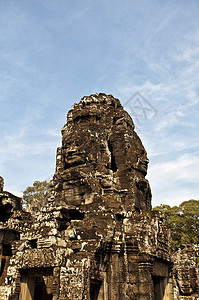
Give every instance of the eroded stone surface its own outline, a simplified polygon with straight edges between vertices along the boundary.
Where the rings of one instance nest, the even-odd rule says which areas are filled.
[[[54,177],[54,181],[56,188],[56,198],[59,203],[70,205],[80,206],[90,204],[95,202],[99,203],[99,199],[105,203],[106,207],[122,211],[151,210],[151,192],[148,182],[145,178],[148,162],[147,154],[139,138],[134,130],[134,125],[131,118],[121,105],[119,100],[110,95],[100,94],[82,98],[79,104],[75,104],[73,108],[68,114],[67,123],[62,130],[62,147],[58,148],[56,173]]]
[[[0,176],[0,192],[2,192],[4,188],[4,181],[3,177]]]
[[[176,299],[185,299],[189,297],[191,297],[191,299],[199,299],[198,289],[199,279],[199,274],[198,270],[199,262],[199,245],[184,245],[186,246],[182,247],[177,251],[173,254],[174,268],[173,267],[174,279],[174,285],[175,289]]]
[[[56,171],[51,184],[51,191],[39,212],[28,214],[24,212],[20,206],[12,206],[12,213],[2,220],[2,224],[20,233],[20,240],[12,241],[12,254],[9,258],[9,262],[0,287],[0,299],[49,299],[114,300],[119,299],[130,300],[135,299],[146,300],[173,299],[171,271],[171,254],[169,241],[170,237],[163,217],[161,213],[151,211],[151,194],[149,184],[145,177],[147,170],[148,161],[146,152],[139,138],[135,132],[133,122],[129,115],[123,109],[119,101],[110,95],[98,94],[82,98],[79,104],[75,104],[72,110],[68,114],[67,123],[62,130],[62,145],[57,151],[57,158]]]

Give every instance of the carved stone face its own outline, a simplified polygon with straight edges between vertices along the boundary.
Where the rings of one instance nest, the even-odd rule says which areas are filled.
[[[85,157],[85,153],[79,149],[78,148],[77,146],[72,146],[74,147],[69,147],[69,148],[65,150],[65,167],[67,168],[84,164],[86,161]]]
[[[135,182],[135,178],[144,182],[143,180],[147,172],[148,161],[146,152],[141,141],[134,130],[134,125],[132,120],[128,113],[124,111],[119,101],[111,96],[104,96],[103,100],[99,96],[91,97],[75,105],[68,115],[68,121],[62,131],[62,146],[59,152],[59,166],[57,169],[60,175],[64,173],[62,197],[63,201],[81,205],[92,200],[96,194],[102,198],[106,198],[108,203],[115,201],[118,206],[122,203],[128,203],[128,207],[133,207],[133,202],[140,209],[145,208],[151,200],[146,201],[148,188],[141,188]],[[125,197],[120,195],[125,192]],[[121,197],[125,198],[126,200],[121,200]]]
[[[140,172],[144,175],[146,175],[149,161],[147,157],[147,154],[139,138],[135,132],[134,131],[134,136],[132,140],[127,144],[127,156],[131,163],[131,166],[136,170]]]
[[[147,170],[149,161],[146,155],[146,153],[143,149],[141,152],[142,153],[137,154],[137,161],[134,165],[133,163],[133,167],[145,175],[147,174]]]

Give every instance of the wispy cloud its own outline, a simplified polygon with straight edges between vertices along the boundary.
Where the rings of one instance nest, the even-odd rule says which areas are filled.
[[[16,132],[12,134],[8,134],[3,137],[0,142],[0,163],[5,163],[10,160],[13,156],[17,159],[22,158],[26,156],[44,155],[47,153],[52,152],[54,153],[58,143],[59,135],[54,133],[54,131],[49,129],[45,135],[36,138],[30,139],[28,136],[28,132],[26,128],[21,128],[20,131]],[[48,137],[50,137],[50,140],[48,140]]]
[[[199,109],[199,86],[198,82],[199,74],[199,32],[198,30],[193,34],[189,35],[184,43],[176,44],[176,48],[165,55],[159,62],[155,61],[149,56],[148,64],[152,73],[158,71],[159,77],[155,76],[154,79],[146,79],[139,84],[135,85],[128,82],[125,87],[120,87],[120,92],[127,98],[132,96],[137,90],[157,109],[158,113],[153,120],[143,120],[140,134],[145,142],[146,147],[152,162],[150,163],[148,177],[152,187],[153,197],[153,204],[157,205],[161,203],[166,203],[172,205],[178,204],[185,200],[192,198],[199,199],[198,189],[199,179],[198,175],[199,163],[198,152],[199,142],[198,131],[199,125],[198,121]]]
[[[182,200],[180,201],[187,200],[183,198],[188,195],[187,201],[194,195],[198,200],[199,196],[199,192],[196,189],[196,184],[198,187],[199,181],[198,173],[199,163],[199,152],[194,154],[185,154],[174,160],[163,161],[159,163],[156,163],[149,167],[148,177],[152,187],[152,191],[155,191],[154,196],[154,203],[158,203],[163,201],[171,205],[176,202],[176,196],[178,192],[178,198]],[[182,192],[186,190],[185,194]],[[157,193],[159,198],[157,200]]]
[[[150,168],[150,177],[154,176],[157,179],[153,180],[157,186],[158,184],[159,186],[159,181],[163,179],[164,180],[166,176],[168,180],[169,177],[171,182],[178,181],[178,180],[182,182],[184,181],[189,182],[194,182],[199,183],[198,171],[199,163],[199,156],[192,154],[184,154],[177,159],[155,164],[151,167]]]
[[[178,195],[189,197],[190,190],[196,192],[196,169],[198,162],[196,153],[199,145],[198,129],[199,101],[199,39],[197,1],[176,3],[172,2],[136,1],[114,5],[104,0],[97,2],[89,0],[84,2],[61,3],[42,1],[27,2],[5,1],[0,3],[0,62],[0,74],[1,78],[0,89],[0,172],[4,172],[7,176],[6,182],[16,191],[23,188],[12,183],[16,181],[16,173],[21,175],[17,179],[24,186],[38,176],[43,177],[51,169],[50,165],[61,139],[60,128],[65,123],[65,115],[74,102],[83,96],[98,91],[110,93],[121,99],[123,104],[138,90],[158,112],[151,120],[142,119],[140,123],[141,130],[140,135],[152,161],[149,169],[154,197],[158,201],[170,201],[171,197],[178,199]],[[183,188],[180,182],[184,183]]]

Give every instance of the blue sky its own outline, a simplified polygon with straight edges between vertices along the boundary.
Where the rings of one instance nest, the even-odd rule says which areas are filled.
[[[48,179],[54,174],[55,166],[56,148],[61,145],[61,127],[65,124],[67,111],[85,95],[100,92],[111,94],[119,99],[126,109],[131,113],[135,98],[127,102],[137,91],[157,113],[153,116],[137,117],[135,121],[136,129],[148,153],[150,161],[148,174],[153,196],[153,206],[162,203],[174,205],[193,198],[198,200],[199,172],[199,49],[199,0],[166,1],[146,0],[133,1],[89,0],[80,1],[60,0],[53,1],[47,0],[0,0],[0,172],[5,180],[5,189],[18,195],[35,181]]]

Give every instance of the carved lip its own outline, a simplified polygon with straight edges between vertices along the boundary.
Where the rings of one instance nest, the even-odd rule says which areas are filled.
[[[147,159],[141,160],[143,159],[139,158],[137,164],[136,168],[137,170],[142,172],[146,174],[147,172],[149,160]]]

